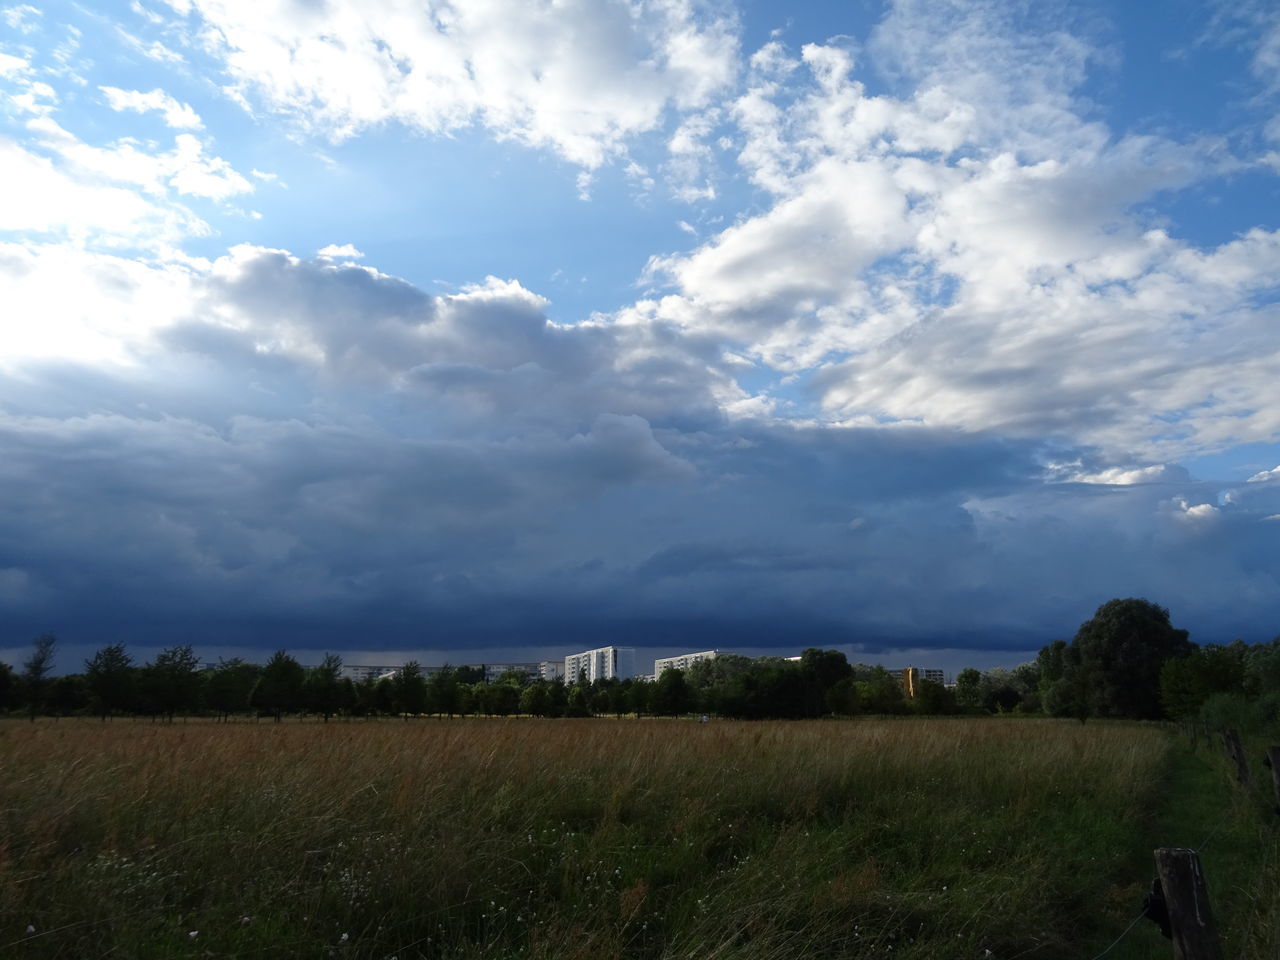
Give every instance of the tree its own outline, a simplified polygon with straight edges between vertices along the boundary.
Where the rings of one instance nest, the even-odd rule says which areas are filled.
[[[825,707],[829,713],[839,716],[856,716],[860,711],[860,705],[857,691],[856,682],[851,675],[834,684],[826,693],[824,700]]]
[[[517,712],[519,708],[521,692],[518,686],[508,683],[500,683],[489,686],[485,705],[488,713],[504,717]]]
[[[410,661],[402,666],[395,674],[392,680],[393,694],[397,710],[407,719],[409,715],[419,715],[427,711],[427,685],[419,663],[415,661]]]
[[[649,698],[649,707],[652,712],[660,716],[674,716],[686,713],[691,709],[693,701],[692,691],[687,686],[683,671],[669,667],[656,679]]]
[[[1196,715],[1206,700],[1216,694],[1244,694],[1246,679],[1246,663],[1251,649],[1238,640],[1229,645],[1210,645],[1194,650],[1188,657],[1164,661],[1160,674],[1160,700],[1166,714],[1174,719]]]
[[[152,708],[172,722],[175,714],[180,711],[187,715],[199,708],[202,686],[198,659],[190,645],[167,648],[157,655],[154,661],[143,668],[143,686]]]
[[[953,714],[958,710],[954,693],[942,684],[932,680],[921,680],[918,685],[916,695],[911,701],[911,705],[915,712],[924,715],[940,715]]]
[[[302,687],[305,677],[304,668],[292,657],[281,649],[275,652],[264,667],[250,699],[251,706],[271,714],[276,722],[280,722],[283,713],[296,711],[299,707]]]
[[[970,667],[960,671],[956,678],[954,694],[957,704],[962,710],[977,711],[980,707],[980,690],[981,674],[977,669]]]
[[[1280,692],[1280,637],[1276,637],[1270,643],[1253,645],[1246,652],[1244,659],[1244,669],[1243,684],[1246,695],[1254,697]]]
[[[225,722],[231,714],[249,710],[250,700],[263,668],[238,658],[220,660],[218,665],[210,672],[206,680],[205,692],[208,706]]]
[[[11,666],[0,661],[0,714],[14,708],[18,704],[18,679]]]
[[[43,708],[49,680],[49,674],[52,669],[55,655],[56,637],[50,634],[43,634],[33,641],[32,655],[24,662],[21,676],[24,695],[27,701],[31,721],[34,722],[35,717]]]
[[[508,684],[521,690],[533,681],[528,672],[524,670],[516,668],[509,668],[501,673],[497,678],[495,684]]]
[[[128,710],[134,705],[136,694],[136,675],[132,657],[127,653],[123,642],[100,648],[91,659],[85,660],[85,678],[91,695],[94,708],[104,722],[111,714]]]
[[[588,700],[583,686],[575,684],[569,691],[565,712],[565,716],[578,718],[591,716]]]
[[[341,672],[343,664],[342,659],[339,655],[326,653],[321,664],[306,671],[302,692],[303,702],[307,710],[321,714],[325,722],[343,707],[345,691],[342,682]]]
[[[1194,650],[1186,631],[1172,627],[1168,610],[1144,599],[1129,598],[1111,600],[1099,607],[1092,618],[1081,625],[1072,644],[1077,649],[1089,713],[1097,716],[1139,719],[1158,719],[1162,714],[1160,699],[1160,673],[1165,661],[1189,656]]]
[[[392,677],[382,676],[374,684],[372,692],[372,709],[375,714],[390,715],[395,712],[395,691]]]
[[[46,702],[48,711],[57,718],[79,713],[87,709],[90,703],[90,692],[83,676],[78,674],[68,674],[53,679],[48,686]]]
[[[551,704],[549,691],[545,683],[538,681],[525,688],[522,692],[520,698],[520,712],[537,717],[544,717],[549,714]]]
[[[825,708],[825,700],[827,692],[838,683],[853,676],[853,670],[844,653],[833,649],[808,648],[801,653],[801,668],[811,676],[816,686],[814,696],[816,700],[814,713],[821,713]]]
[[[855,685],[858,697],[864,711],[868,713],[881,714],[898,714],[906,711],[905,699],[900,679],[882,667],[878,666],[873,668],[867,678],[858,680]]]
[[[455,712],[459,712],[459,683],[452,668],[446,664],[430,678],[428,689],[428,703],[431,711],[440,714],[445,714],[451,718]]]

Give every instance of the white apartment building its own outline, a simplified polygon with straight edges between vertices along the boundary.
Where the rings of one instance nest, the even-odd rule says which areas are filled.
[[[541,661],[538,666],[538,675],[539,679],[549,682],[559,679],[563,679],[565,675],[565,665],[563,661]]]
[[[637,674],[634,648],[624,648],[613,646],[609,646],[566,656],[564,662],[564,678],[567,683],[575,683],[581,674],[588,682],[593,682],[598,679],[625,679],[633,677]]]
[[[654,677],[660,677],[665,670],[674,669],[685,671],[695,663],[705,660],[715,659],[720,651],[714,650],[685,654],[671,657],[656,659],[654,663]]]
[[[340,673],[341,677],[350,679],[357,683],[370,679],[377,680],[386,675],[393,674],[401,668],[397,665],[352,665],[344,665]]]

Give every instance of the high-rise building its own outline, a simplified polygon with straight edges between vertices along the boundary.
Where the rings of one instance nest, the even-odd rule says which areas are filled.
[[[589,683],[599,679],[626,679],[636,675],[634,648],[620,648],[613,645],[566,656],[564,662],[564,678],[567,683],[575,683],[581,675]]]
[[[718,656],[719,651],[714,650],[695,653],[690,653],[671,657],[656,659],[654,663],[654,678],[660,677],[663,672],[668,669],[688,670],[693,664],[700,661],[713,659]]]

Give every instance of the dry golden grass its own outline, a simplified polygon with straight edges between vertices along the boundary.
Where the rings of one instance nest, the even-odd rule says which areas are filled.
[[[793,723],[469,720],[347,723],[173,724],[77,721],[0,724],[0,955],[28,957],[351,957],[786,958],[881,956],[1079,956],[1083,942],[1109,932],[1130,908],[1132,866],[1166,748],[1166,737],[1150,727],[1030,721],[952,719]]]

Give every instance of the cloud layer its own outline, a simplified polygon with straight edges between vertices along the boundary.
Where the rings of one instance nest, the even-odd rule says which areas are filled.
[[[238,643],[342,648],[533,648],[602,643],[786,648],[813,643],[1024,650],[1067,632],[1110,596],[1143,595],[1168,604],[1199,639],[1271,636],[1280,620],[1280,467],[1257,465],[1241,483],[1194,479],[1178,460],[1280,440],[1277,225],[1266,209],[1231,239],[1204,240],[1179,223],[1172,199],[1233,174],[1268,172],[1267,43],[1250,48],[1261,119],[1253,136],[1182,136],[1110,125],[1082,92],[1112,54],[1050,4],[1022,16],[1004,3],[893,3],[869,36],[743,49],[738,14],[678,0],[633,3],[354,5],[171,0],[128,49],[177,67],[206,58],[220,97],[257,119],[288,117],[292,136],[350,141],[387,124],[438,137],[473,125],[601,176],[612,166],[646,197],[656,175],[690,210],[692,246],[651,255],[638,299],[621,309],[553,323],[536,281],[478,273],[433,286],[385,273],[357,233],[318,236],[302,251],[231,236],[237,204],[277,178],[236,162],[213,133],[218,107],[146,82],[69,81],[74,59],[18,44],[0,56],[8,124],[0,140],[0,218],[0,298],[7,312],[0,362],[0,608],[9,633],[65,628],[94,641]],[[93,109],[151,132],[115,136],[82,121],[87,97]],[[722,190],[740,192],[737,215],[716,220]],[[653,176],[632,157],[647,148],[665,157]]]

